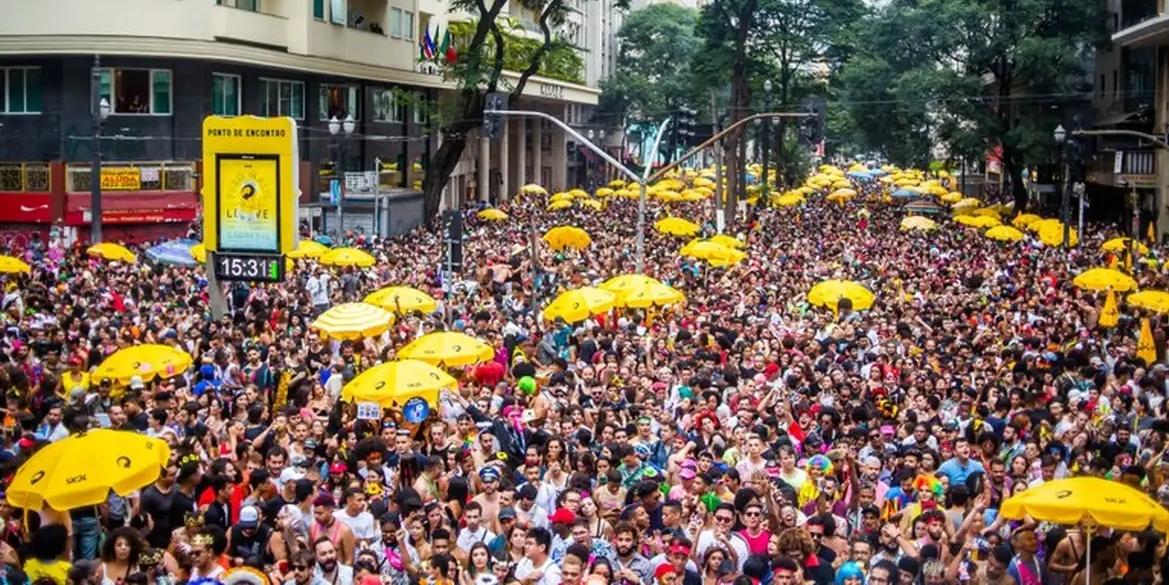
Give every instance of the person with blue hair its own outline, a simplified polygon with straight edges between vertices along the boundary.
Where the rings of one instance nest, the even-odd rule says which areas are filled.
[[[840,567],[836,573],[835,585],[865,585],[865,577],[862,569],[859,564],[852,562],[847,562]]]

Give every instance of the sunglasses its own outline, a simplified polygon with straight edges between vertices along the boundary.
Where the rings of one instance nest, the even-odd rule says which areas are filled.
[[[292,565],[292,569],[296,571],[303,571],[308,569],[309,567],[306,565],[299,564],[297,565]]]

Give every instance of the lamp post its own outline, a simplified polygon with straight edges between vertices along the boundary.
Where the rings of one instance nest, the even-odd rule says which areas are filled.
[[[1068,163],[1065,151],[1067,144],[1067,133],[1061,123],[1053,132],[1053,137],[1058,149],[1059,165],[1061,176],[1061,221],[1063,225],[1063,235],[1062,242],[1065,249],[1070,247],[1070,192],[1068,188]]]
[[[339,181],[339,193],[336,208],[338,225],[337,232],[338,239],[343,245],[344,233],[344,219],[343,204],[345,192],[345,139],[352,134],[355,128],[355,122],[351,115],[347,115],[343,121],[334,116],[330,119],[328,127],[330,133],[336,141],[338,160],[334,166],[335,179]]]
[[[592,191],[589,182],[589,162],[585,156],[583,146],[578,147],[578,156],[580,157],[581,179],[582,188]],[[589,129],[587,132],[587,137],[589,142],[593,142],[596,136],[594,129]]]
[[[765,206],[769,205],[769,196],[768,189],[770,144],[771,140],[770,134],[771,124],[770,118],[763,118],[763,129],[762,150],[761,197],[759,200],[759,206]],[[764,94],[764,111],[770,111],[770,97],[773,86],[771,79],[766,79],[763,84]]]
[[[102,204],[101,181],[101,147],[102,125],[111,113],[111,106],[107,99],[101,96],[101,80],[100,57],[95,56],[92,70],[91,89],[92,130],[91,147],[92,156],[90,177],[91,197],[90,207],[91,215],[90,235],[92,244],[99,244],[102,240]]]

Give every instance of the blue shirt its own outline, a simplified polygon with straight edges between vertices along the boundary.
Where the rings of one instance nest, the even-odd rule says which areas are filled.
[[[984,473],[984,469],[981,463],[969,458],[964,466],[956,456],[942,463],[937,472],[938,475],[943,475],[949,478],[949,485],[965,484],[967,478],[972,474],[977,472]]]

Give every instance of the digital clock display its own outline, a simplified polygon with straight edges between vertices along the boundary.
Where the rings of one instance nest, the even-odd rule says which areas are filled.
[[[245,254],[219,253],[215,256],[216,277],[221,281],[280,282],[284,277],[284,259],[282,255],[264,254]]]

